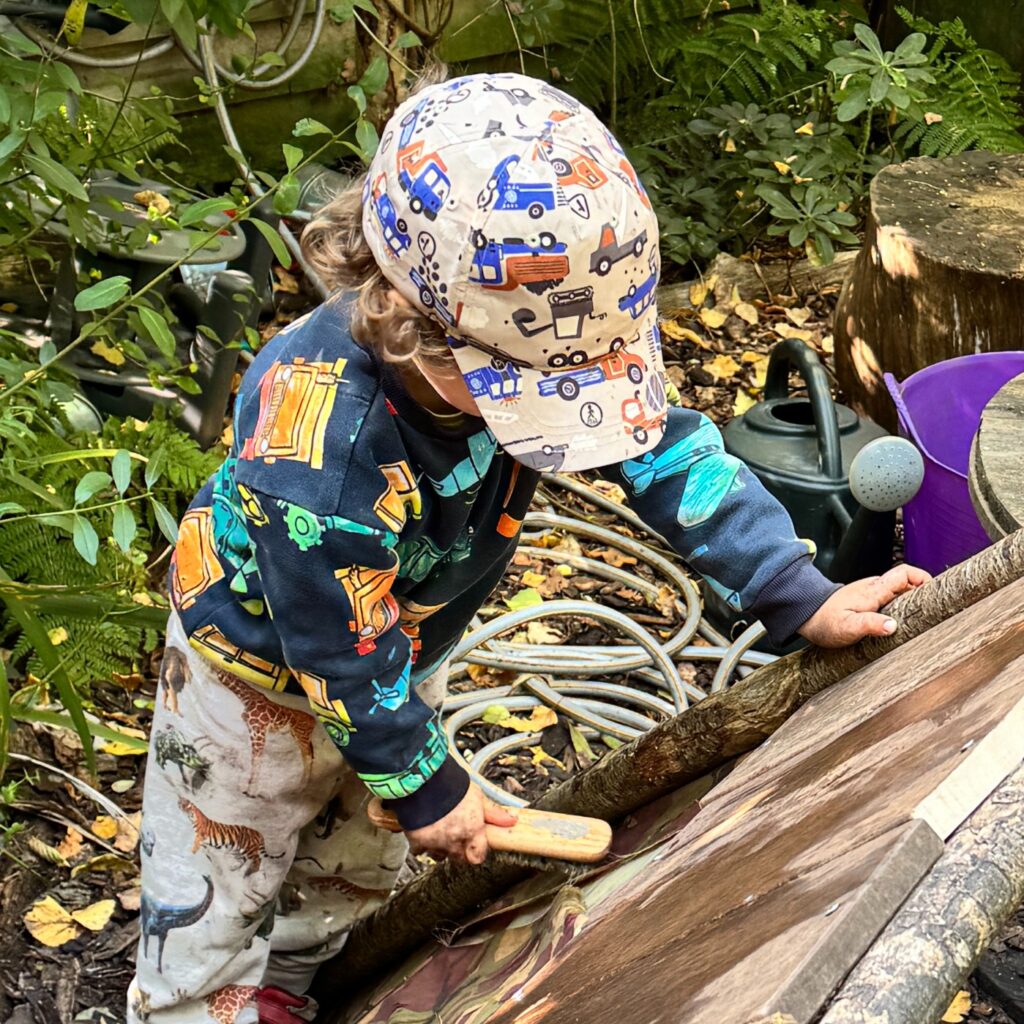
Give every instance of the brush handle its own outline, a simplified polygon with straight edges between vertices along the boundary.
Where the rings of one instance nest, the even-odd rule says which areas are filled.
[[[602,860],[607,854],[611,844],[612,834],[611,827],[600,819],[550,812],[529,808],[505,809],[517,819],[514,825],[506,827],[487,824],[485,831],[488,844],[491,849],[575,862],[592,863]],[[367,811],[370,821],[377,827],[393,832],[401,832],[402,828],[393,812],[384,808],[379,798],[374,797],[369,803]]]

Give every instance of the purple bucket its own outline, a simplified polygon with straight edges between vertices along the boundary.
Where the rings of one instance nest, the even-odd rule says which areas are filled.
[[[906,561],[936,575],[990,545],[991,541],[974,512],[969,493],[967,478],[971,446],[986,405],[1003,385],[1024,370],[1024,351],[973,354],[935,364],[911,375],[901,385],[890,373],[883,376],[897,410],[901,435],[911,440],[919,449],[925,462],[924,482],[917,496],[903,508]]]

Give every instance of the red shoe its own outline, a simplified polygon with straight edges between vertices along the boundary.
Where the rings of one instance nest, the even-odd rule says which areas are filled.
[[[316,1013],[316,1007],[309,998],[295,995],[278,987],[267,986],[260,989],[257,994],[257,1001],[259,1016],[259,1024],[294,1024],[298,1021],[311,1021]]]

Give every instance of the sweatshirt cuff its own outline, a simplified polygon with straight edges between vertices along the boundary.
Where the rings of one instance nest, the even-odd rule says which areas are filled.
[[[798,628],[804,624],[841,585],[829,580],[814,566],[809,556],[791,563],[763,587],[758,596],[749,609],[750,614],[757,616],[765,626],[771,643],[778,647],[785,646],[794,636]]]
[[[434,774],[430,776],[422,786],[409,796],[398,799],[387,801],[387,807],[395,813],[404,831],[408,831],[426,827],[441,819],[459,804],[468,791],[470,781],[468,773],[450,754]]]

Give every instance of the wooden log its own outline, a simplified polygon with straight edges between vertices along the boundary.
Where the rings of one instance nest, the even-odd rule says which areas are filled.
[[[945,159],[919,158],[883,169],[872,182],[865,244],[842,291],[836,311],[834,329],[837,378],[853,407],[894,431],[897,419],[882,379],[883,372],[891,372],[900,380],[933,363],[968,354],[1024,348],[1024,261],[1019,244],[1024,231],[1024,155],[999,156],[984,152],[972,152]]]
[[[858,252],[839,252],[831,264],[818,266],[805,259],[788,262],[779,261],[763,264],[737,258],[721,252],[708,267],[705,278],[717,277],[714,295],[719,303],[727,302],[736,288],[742,299],[747,300],[757,297],[766,297],[771,300],[781,296],[800,296],[842,286],[853,267]],[[666,315],[690,307],[689,289],[694,282],[666,285],[658,289],[658,308]]]
[[[1024,531],[1020,531],[892,602],[886,611],[900,624],[893,636],[869,639],[839,651],[810,648],[763,667],[726,691],[711,695],[548,792],[536,805],[543,809],[591,816],[613,821],[706,774],[759,745],[811,697],[1024,575]],[[477,868],[444,862],[415,878],[372,915],[358,923],[340,954],[320,967],[311,992],[324,1008],[336,1005],[336,992],[351,992],[354,978],[368,983],[427,940],[447,922],[456,922],[530,873],[524,868],[497,860]],[[322,1019],[336,1022],[342,1018],[325,1009]]]
[[[999,929],[1024,899],[1024,767],[1010,776],[954,834],[941,858],[908,899],[840,989],[820,1024],[926,1024],[939,1019]]]

